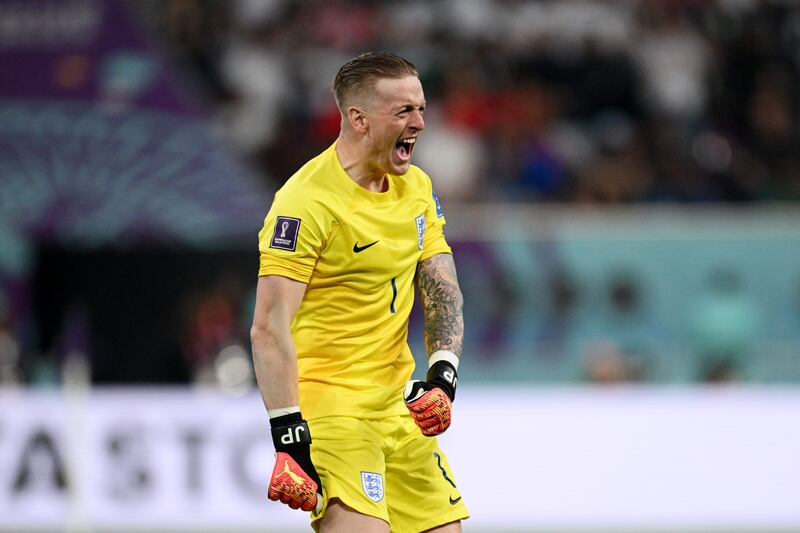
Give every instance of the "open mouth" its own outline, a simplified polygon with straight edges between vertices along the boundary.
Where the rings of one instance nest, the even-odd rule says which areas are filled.
[[[404,162],[410,160],[413,149],[416,141],[416,137],[408,137],[410,138],[401,139],[395,146],[395,151],[400,159]]]

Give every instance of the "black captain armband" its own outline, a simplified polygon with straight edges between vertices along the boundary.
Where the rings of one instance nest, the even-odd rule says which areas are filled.
[[[288,452],[294,450],[307,449],[312,441],[309,429],[307,423],[302,417],[301,413],[297,412],[271,418],[270,420],[272,440],[276,451],[281,452]]]
[[[456,368],[458,364],[458,357],[450,352],[444,350],[440,350],[431,355],[430,360],[430,366],[426,376],[426,381],[432,385],[440,387],[447,395],[452,402],[454,400],[458,381]]]

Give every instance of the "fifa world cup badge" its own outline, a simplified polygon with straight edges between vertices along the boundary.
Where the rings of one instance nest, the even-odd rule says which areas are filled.
[[[273,236],[270,242],[270,248],[292,251],[296,250],[297,241],[301,220],[296,218],[283,216],[278,216],[276,220]]]
[[[361,471],[362,486],[363,490],[367,497],[374,502],[378,502],[382,500],[384,496],[384,490],[383,477],[380,473]]]
[[[416,217],[416,222],[418,241],[418,247],[421,251],[423,248],[424,236],[425,232],[426,220],[424,213]]]

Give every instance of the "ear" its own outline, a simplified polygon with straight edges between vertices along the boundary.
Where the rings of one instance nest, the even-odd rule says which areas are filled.
[[[350,125],[354,130],[360,133],[365,133],[368,127],[368,120],[363,109],[352,106],[351,105],[347,110],[347,114]]]

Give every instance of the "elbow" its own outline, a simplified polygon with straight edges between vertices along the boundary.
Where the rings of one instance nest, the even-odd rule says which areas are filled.
[[[268,348],[277,344],[275,335],[273,330],[268,324],[258,323],[254,323],[250,330],[250,339],[254,354],[255,353],[261,353],[264,348]]]
[[[251,327],[250,332],[250,340],[252,345],[256,345],[261,343],[262,339],[266,336],[266,328],[260,325],[254,323]]]

